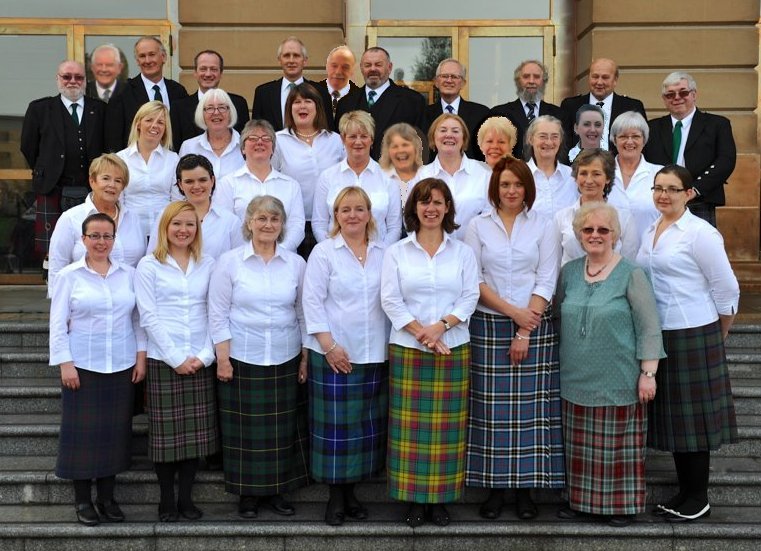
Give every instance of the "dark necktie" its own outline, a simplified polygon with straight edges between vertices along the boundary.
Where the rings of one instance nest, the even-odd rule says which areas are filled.
[[[536,103],[532,102],[527,102],[526,107],[527,105],[527,113],[526,113],[528,121],[530,122],[534,119],[536,115],[535,116]]]
[[[157,85],[153,85],[152,89],[154,90],[154,95],[153,100],[161,102],[163,101],[163,99],[160,91],[160,87]]]
[[[605,105],[603,101],[600,101],[595,104],[602,109],[604,109],[604,105]]]
[[[677,121],[673,131],[672,140],[672,163],[676,165],[679,156],[679,152],[681,144],[682,132],[682,121]]]
[[[107,103],[108,103],[111,95],[111,91],[110,89],[106,89],[103,93],[102,98],[103,101]]]
[[[375,103],[375,98],[377,94],[377,92],[373,90],[372,90],[368,92],[368,99],[367,103],[369,108],[372,108]]]
[[[332,109],[334,116],[337,108],[338,101],[340,98],[340,92],[336,90],[335,90],[331,93],[332,99]]]
[[[454,107],[453,109],[452,105],[447,105],[445,109],[446,109],[447,112],[451,114],[454,113]]]
[[[79,118],[77,112],[78,104],[72,102],[71,107],[71,117],[75,125],[75,126],[79,126]]]

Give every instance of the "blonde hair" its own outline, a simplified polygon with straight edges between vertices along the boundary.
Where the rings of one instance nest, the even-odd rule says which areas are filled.
[[[118,156],[112,153],[106,153],[101,155],[92,161],[89,166],[88,175],[91,180],[97,178],[101,173],[110,168],[116,169],[122,173],[123,183],[123,189],[126,188],[129,182],[129,170],[125,162]]]
[[[432,151],[436,151],[435,140],[435,134],[439,126],[449,119],[456,120],[462,129],[463,141],[460,153],[464,155],[468,148],[470,141],[470,132],[464,121],[460,116],[450,113],[443,113],[436,118],[432,123],[429,129],[428,134],[429,147]]]
[[[349,186],[341,190],[334,201],[333,208],[333,224],[328,237],[334,237],[340,233],[341,228],[337,218],[337,215],[340,204],[344,199],[351,196],[358,197],[363,200],[370,215],[368,222],[365,229],[365,238],[369,241],[375,236],[377,228],[372,212],[372,203],[367,193],[360,186]]]
[[[593,201],[594,202],[583,203],[579,209],[575,213],[572,223],[573,231],[580,243],[582,242],[581,237],[581,231],[588,218],[593,214],[599,213],[606,217],[611,226],[611,229],[614,235],[612,240],[613,248],[621,235],[621,228],[618,213],[615,207],[607,203],[603,202]]]
[[[517,129],[508,118],[500,116],[495,116],[487,118],[477,132],[477,144],[481,150],[481,148],[487,132],[493,131],[504,135],[508,140],[510,155],[517,142]]]
[[[202,245],[201,224],[195,209],[191,204],[185,201],[174,201],[165,208],[161,216],[158,227],[158,235],[156,248],[154,250],[153,255],[160,263],[164,264],[169,253],[168,229],[171,222],[175,217],[184,212],[192,212],[195,217],[197,230],[194,238],[189,247],[190,253],[194,261],[198,261],[201,257],[202,253]]]
[[[416,130],[411,125],[402,122],[394,124],[387,129],[383,135],[380,160],[379,161],[380,166],[385,170],[389,170],[393,164],[389,156],[389,149],[392,139],[397,136],[413,144],[416,152],[414,162],[414,169],[417,170],[423,165],[422,156],[422,141]]]
[[[137,142],[139,137],[139,126],[143,119],[149,116],[163,114],[165,122],[165,130],[160,142],[160,145],[168,149],[172,148],[172,131],[169,110],[162,102],[153,100],[143,104],[138,110],[133,120],[130,131],[128,141],[128,146],[131,146]]]
[[[343,116],[341,118],[338,125],[339,132],[342,138],[346,138],[345,137],[352,127],[353,128],[359,129],[367,133],[372,137],[374,137],[375,129],[375,122],[370,113],[360,110],[356,110],[347,113]]]

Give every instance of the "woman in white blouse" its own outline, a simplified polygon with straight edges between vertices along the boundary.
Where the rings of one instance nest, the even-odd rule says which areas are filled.
[[[450,235],[457,229],[455,204],[449,186],[441,179],[427,178],[415,185],[405,206],[405,224],[410,233],[408,237],[389,247],[384,258],[381,285],[381,304],[392,324],[389,351],[389,432],[387,466],[389,493],[392,498],[409,503],[405,521],[411,527],[421,526],[427,519],[440,526],[446,526],[451,520],[444,504],[459,499],[464,491],[466,434],[468,411],[468,374],[470,363],[469,331],[466,324],[478,301],[478,275],[473,250]]]
[[[739,300],[739,285],[728,260],[721,234],[708,223],[690,213],[687,203],[696,196],[691,175],[683,166],[670,165],[660,170],[655,177],[652,199],[661,215],[644,236],[636,261],[650,276],[654,289],[658,311],[663,330],[663,343],[667,357],[661,360],[655,373],[646,374],[655,377],[658,391],[648,410],[648,447],[672,452],[679,483],[679,491],[674,497],[658,505],[654,511],[673,522],[685,522],[708,516],[711,512],[707,493],[711,451],[719,449],[721,445],[738,442],[738,434],[724,344],[736,314]]]
[[[382,144],[379,164],[389,178],[398,184],[402,210],[411,189],[420,179],[419,175],[420,169],[423,165],[422,156],[422,141],[416,130],[410,125],[406,123],[398,123],[389,127],[384,134]]]
[[[204,130],[202,134],[186,140],[179,146],[179,157],[191,154],[203,155],[211,162],[216,178],[221,179],[243,166],[244,160],[240,146],[240,134],[233,128],[237,122],[237,112],[231,99],[225,91],[219,88],[206,91],[195,109],[194,119],[195,125]]]
[[[402,228],[401,209],[398,186],[387,177],[378,163],[370,157],[375,125],[372,116],[364,111],[351,111],[340,118],[339,129],[347,155],[345,160],[327,169],[320,175],[315,193],[312,216],[312,227],[316,240],[320,242],[328,238],[329,229],[333,222],[333,206],[337,195],[344,188],[350,186],[360,186],[370,197],[373,207],[372,213],[376,223],[378,234],[378,240],[388,245],[399,240]]]
[[[278,198],[284,206],[287,217],[286,225],[283,230],[284,238],[280,246],[294,252],[303,240],[305,223],[304,206],[300,185],[292,178],[275,170],[271,163],[276,143],[275,131],[269,122],[255,119],[247,122],[241,134],[241,149],[246,162],[243,166],[219,181],[215,194],[214,201],[217,206],[233,213],[243,222],[250,202],[253,198],[264,195],[270,195]]]
[[[517,129],[507,117],[495,116],[489,118],[478,128],[477,139],[478,146],[484,156],[486,164],[491,171],[498,161],[509,155],[512,156],[517,139]]]
[[[580,138],[576,145],[570,149],[568,156],[570,161],[573,162],[580,152],[587,149],[593,149],[600,148],[604,130],[605,116],[602,108],[596,105],[588,104],[583,104],[577,111],[575,115],[574,134]]]
[[[338,134],[329,130],[327,119],[320,94],[311,84],[305,82],[294,87],[288,95],[285,107],[285,128],[277,132],[277,145],[272,162],[275,169],[297,181],[301,187],[306,223],[304,240],[297,251],[306,259],[317,242],[311,228],[311,220],[314,196],[320,174],[325,170],[343,160],[346,155],[341,138]]]
[[[242,518],[256,518],[260,501],[268,504],[279,515],[294,515],[294,507],[280,495],[308,483],[306,395],[306,350],[302,355],[303,319],[300,299],[306,262],[301,257],[282,246],[283,228],[288,226],[283,203],[274,196],[264,195],[253,199],[246,209],[244,231],[248,243],[223,255],[217,262],[210,285],[209,296],[210,331],[217,355],[218,398],[222,432],[225,484],[226,491],[240,496],[238,511]]]
[[[510,156],[497,162],[490,182],[489,197],[492,208],[471,221],[464,240],[474,251],[479,268],[480,300],[470,324],[472,355],[469,425],[466,482],[467,486],[492,488],[489,497],[480,507],[479,515],[492,521],[501,515],[506,487],[516,491],[515,507],[518,518],[526,520],[538,515],[529,489],[538,487],[556,489],[565,486],[558,353],[559,342],[549,306],[553,295],[558,274],[560,247],[554,235],[553,221],[531,210],[537,192],[527,164]],[[504,438],[519,426],[521,438]]]
[[[134,268],[110,258],[117,226],[107,214],[95,213],[86,217],[81,225],[81,239],[86,250],[82,257],[62,270],[52,297],[50,316],[50,366],[60,366],[62,386],[62,410],[58,457],[55,474],[60,478],[73,480],[78,522],[93,527],[101,521],[120,522],[125,518],[114,498],[115,475],[130,468],[131,458],[132,421],[135,384],[145,377],[145,336],[139,325],[133,284]],[[91,499],[91,480],[96,478],[97,498],[94,508]]]
[[[309,350],[310,429],[311,475],[316,481],[329,484],[330,498],[325,511],[325,520],[328,525],[342,525],[345,518],[366,519],[369,511],[354,496],[354,484],[383,472],[385,463],[388,411],[388,373],[386,363],[389,325],[380,303],[380,284],[384,247],[374,239],[375,231],[370,199],[360,187],[352,186],[343,189],[337,196],[334,207],[334,224],[329,238],[316,246],[309,259],[306,271],[303,296],[304,314],[308,336],[306,346]]]
[[[214,353],[208,329],[207,296],[214,259],[202,254],[202,237],[198,214],[192,205],[184,201],[176,201],[166,207],[159,222],[157,248],[138,263],[135,285],[141,323],[148,336],[146,391],[149,426],[149,457],[154,464],[160,487],[159,519],[163,522],[175,522],[181,516],[189,520],[201,519],[202,513],[192,502],[192,488],[198,466],[198,458],[213,454],[218,449],[217,421],[213,365]],[[178,479],[178,494],[175,502],[175,474]]]
[[[176,191],[173,197],[174,172],[179,156],[171,150],[172,144],[171,124],[168,107],[159,101],[150,101],[139,108],[133,120],[126,149],[120,151],[116,154],[123,159],[129,168],[131,185],[123,194],[123,205],[139,218],[146,246],[151,231],[163,209],[173,198],[177,198]]]
[[[114,154],[104,154],[91,162],[89,169],[89,182],[91,190],[84,203],[67,210],[59,218],[51,238],[49,252],[48,297],[52,297],[55,287],[58,273],[66,266],[84,256],[86,252],[86,244],[81,237],[81,224],[92,213],[102,213],[108,215],[116,224],[118,230],[110,252],[111,258],[127,265],[134,267],[145,254],[146,242],[138,217],[125,208],[120,199],[122,193],[130,181],[129,171],[123,160]]]

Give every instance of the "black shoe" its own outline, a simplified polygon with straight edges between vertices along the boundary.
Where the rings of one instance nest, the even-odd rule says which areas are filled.
[[[345,520],[345,513],[343,507],[343,500],[337,499],[330,499],[326,505],[325,516],[325,521],[328,526],[339,526],[343,524]]]
[[[519,519],[528,520],[535,518],[538,514],[537,508],[531,497],[529,489],[518,489],[516,492],[516,514]]]
[[[125,516],[115,500],[111,500],[101,503],[96,501],[95,508],[98,513],[105,521],[117,523],[125,521]]]
[[[81,503],[75,505],[76,514],[78,522],[86,526],[95,526],[99,524],[100,520],[98,514],[91,503]]]
[[[582,514],[578,511],[572,509],[567,505],[557,511],[557,517],[564,520],[573,520],[579,518]]]
[[[608,525],[615,527],[625,527],[631,525],[635,519],[635,515],[611,515],[608,521]]]
[[[443,527],[447,526],[450,522],[450,518],[449,514],[447,510],[443,504],[435,504],[430,506],[429,513],[429,518],[435,525]]]
[[[217,452],[217,453],[210,455],[205,458],[205,462],[206,470],[211,471],[219,471],[223,469],[223,461],[221,452]]]
[[[268,500],[269,505],[275,513],[284,516],[292,516],[295,514],[295,510],[293,506],[280,495],[278,494],[270,497]]]
[[[177,508],[172,504],[166,506],[159,504],[158,511],[159,520],[162,522],[172,523],[173,522],[177,522],[179,518],[179,514]]]
[[[203,516],[203,512],[191,502],[189,505],[183,506],[178,503],[178,511],[181,516],[185,519],[193,521],[201,519]]]
[[[666,517],[666,521],[674,523],[690,522],[702,518],[706,518],[710,516],[711,512],[710,504],[706,503],[698,503],[693,500],[689,499],[677,510],[668,510],[669,515]]]
[[[240,517],[246,519],[252,519],[257,518],[258,514],[258,498],[253,496],[241,496],[239,501],[238,512]]]
[[[368,518],[369,514],[368,510],[355,498],[351,499],[346,499],[345,510],[346,516],[353,519],[358,520],[364,520]]]
[[[667,510],[678,510],[684,502],[686,497],[680,492],[664,503],[658,504],[651,509],[651,513],[657,516],[662,516],[664,517],[670,514]]]
[[[406,523],[409,527],[414,528],[421,526],[425,523],[425,507],[423,504],[413,503],[409,507],[405,520]]]
[[[489,497],[479,508],[479,516],[487,520],[496,520],[501,514],[504,501],[504,492],[501,490],[492,490]]]

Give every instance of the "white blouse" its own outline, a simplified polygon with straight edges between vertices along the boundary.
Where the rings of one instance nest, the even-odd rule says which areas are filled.
[[[209,323],[211,335],[214,345],[230,339],[230,356],[242,362],[258,365],[278,365],[292,359],[300,353],[304,333],[301,294],[306,263],[299,255],[278,246],[274,257],[265,263],[261,257],[255,254],[251,244],[247,244],[222,255],[219,259],[213,272],[209,292]]]
[[[396,183],[399,190],[399,194],[401,199],[402,209],[403,210],[410,192],[414,186],[421,178],[421,172],[419,168],[418,171],[409,181],[405,182],[398,175],[396,169],[392,166],[391,168],[385,171],[386,176],[391,180]]]
[[[188,358],[197,358],[206,366],[212,365],[215,358],[208,327],[207,300],[209,283],[214,263],[212,257],[202,256],[198,264],[191,258],[185,273],[172,257],[168,255],[164,265],[151,254],[144,257],[138,265],[135,278],[135,289],[141,324],[148,336],[147,357],[163,362],[176,369]]]
[[[76,367],[89,371],[106,374],[119,372],[135,366],[137,351],[146,351],[146,336],[140,325],[135,300],[133,281],[135,270],[130,266],[122,264],[112,258],[109,270],[105,278],[88,267],[84,256],[61,270],[51,303],[50,318],[49,364],[53,366],[72,361]]]
[[[739,286],[728,259],[721,234],[712,226],[687,210],[678,220],[665,229],[659,238],[657,244],[653,245],[657,222],[651,225],[643,237],[642,244],[636,258],[637,263],[648,273],[653,284],[659,316],[664,330],[670,330],[700,327],[716,321],[719,315],[731,315],[737,312],[739,299]]]
[[[399,240],[401,235],[402,223],[401,203],[396,199],[399,195],[398,187],[387,178],[376,161],[371,158],[368,165],[359,176],[349,166],[345,160],[323,171],[318,180],[318,185],[315,192],[312,216],[312,229],[316,240],[320,242],[326,240],[333,223],[333,206],[336,197],[341,190],[350,186],[359,186],[369,195],[372,205],[372,212],[377,228],[377,238],[387,246]]]
[[[380,303],[380,284],[384,250],[383,246],[374,240],[369,243],[364,267],[357,259],[340,234],[318,244],[310,254],[306,270],[303,295],[303,306],[307,332],[306,347],[319,353],[324,353],[313,333],[330,332],[334,340],[345,349],[351,362],[358,364],[378,363],[386,360],[389,330],[389,323]]]
[[[234,213],[242,223],[245,219],[246,208],[253,198],[264,195],[271,195],[281,200],[285,209],[286,217],[286,223],[283,229],[284,238],[281,244],[286,249],[295,251],[304,239],[305,233],[305,219],[301,189],[296,181],[274,169],[270,171],[264,181],[259,180],[245,165],[239,169],[218,182],[213,198],[213,202],[217,207]]]
[[[232,129],[232,137],[230,142],[220,156],[217,156],[209,142],[208,137],[206,132],[192,138],[185,140],[180,147],[179,154],[180,158],[189,154],[197,154],[206,157],[212,165],[216,181],[219,182],[221,179],[242,167],[245,163],[240,147],[240,134],[234,129]]]
[[[659,213],[654,204],[652,188],[654,184],[655,174],[664,166],[647,162],[642,155],[640,161],[631,178],[628,186],[624,189],[622,175],[618,160],[616,156],[616,174],[614,182],[614,188],[624,193],[628,198],[629,206],[637,228],[637,232],[640,237],[645,233],[650,225],[658,219]]]
[[[473,250],[478,266],[480,284],[484,283],[508,303],[523,308],[527,307],[532,295],[540,296],[549,302],[553,296],[558,275],[560,258],[560,247],[555,235],[552,221],[532,210],[524,210],[516,218],[509,236],[497,212],[493,208],[470,221],[464,240]],[[476,309],[494,314],[500,313],[479,303]]]
[[[557,162],[555,172],[548,178],[543,171],[538,168],[533,158],[526,162],[534,178],[536,190],[536,197],[531,210],[552,219],[558,211],[572,205],[579,197],[578,189],[572,175],[571,167]]]
[[[431,258],[418,242],[414,232],[407,237],[388,248],[384,257],[381,282],[381,296],[382,306],[392,325],[389,343],[430,352],[403,328],[408,324],[416,320],[425,326],[433,324],[450,314],[458,318],[461,322],[444,333],[441,338],[442,342],[451,348],[467,343],[470,339],[467,321],[474,311],[479,298],[478,272],[475,257],[471,248],[447,234],[436,253]]]
[[[325,130],[316,135],[311,146],[301,140],[287,129],[276,132],[276,148],[272,160],[272,164],[275,169],[295,179],[301,187],[305,215],[307,220],[311,220],[315,192],[320,174],[325,170],[343,160],[347,154],[339,134]]]
[[[467,226],[472,219],[483,211],[489,208],[488,197],[488,188],[491,172],[485,169],[479,161],[472,160],[463,155],[460,167],[453,176],[441,167],[439,156],[431,163],[420,168],[418,181],[430,177],[441,179],[448,185],[453,196],[455,207],[455,222],[461,226],[451,235],[459,240],[464,237]]]

